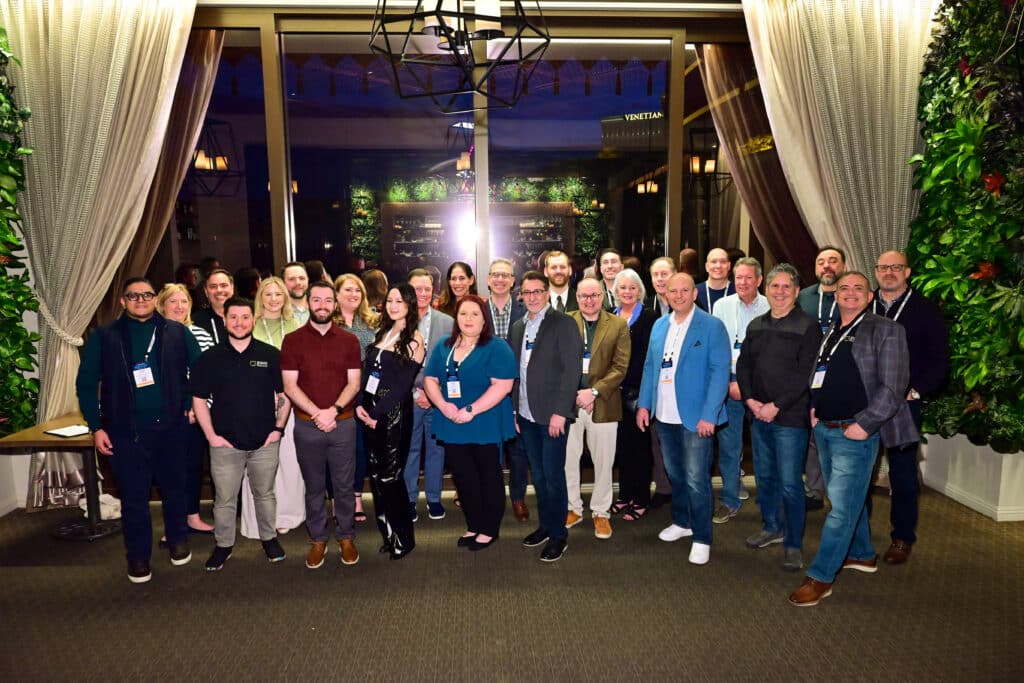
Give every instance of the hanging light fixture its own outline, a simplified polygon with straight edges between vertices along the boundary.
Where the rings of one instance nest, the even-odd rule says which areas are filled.
[[[538,0],[512,0],[511,14],[502,15],[500,0],[418,0],[412,9],[387,0],[378,0],[369,45],[371,50],[387,59],[392,69],[396,91],[402,99],[430,97],[442,113],[462,113],[480,109],[511,108],[517,101],[551,41]],[[473,95],[483,95],[483,105],[476,103]],[[533,17],[527,16],[524,4],[531,6]]]
[[[229,122],[207,119],[204,124],[193,153],[188,176],[194,191],[198,194],[206,196],[231,196],[237,193],[244,173],[240,166],[232,128]]]

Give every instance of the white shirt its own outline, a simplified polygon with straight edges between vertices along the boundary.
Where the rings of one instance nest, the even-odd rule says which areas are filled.
[[[682,420],[678,409],[676,383],[678,379],[679,357],[694,314],[692,308],[690,313],[679,323],[674,312],[670,314],[669,323],[661,363],[671,357],[673,365],[671,369],[672,382],[661,382],[661,368],[659,363],[656,407],[655,416],[658,421],[667,424],[681,424]]]
[[[569,303],[569,287],[567,286],[563,292],[556,292],[552,289],[549,289],[549,304],[553,309],[558,310],[557,299],[560,295],[562,298],[563,310],[568,309]]]
[[[533,352],[528,353],[526,349],[528,343],[534,343],[542,323],[548,311],[552,310],[553,306],[546,306],[531,320],[529,312],[524,318],[525,327],[521,350],[520,360],[519,413],[522,417],[534,423],[535,421],[529,407],[527,387],[528,364]]]

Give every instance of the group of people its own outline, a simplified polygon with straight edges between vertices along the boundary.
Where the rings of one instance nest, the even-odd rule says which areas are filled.
[[[431,271],[414,269],[403,283],[384,284],[385,299],[372,308],[362,278],[352,275],[311,281],[303,263],[288,263],[279,276],[261,279],[254,300],[236,296],[230,272],[213,268],[202,285],[210,308],[192,312],[188,287],[169,283],[158,293],[144,277],[124,283],[122,317],[89,336],[78,380],[78,399],[99,451],[109,456],[122,498],[129,579],[139,583],[151,579],[152,530],[148,504],[153,479],[161,486],[166,542],[173,565],[191,560],[187,534],[205,531],[198,509],[198,481],[207,444],[215,493],[213,534],[217,543],[205,569],[218,572],[232,555],[239,490],[242,495],[242,534],[260,539],[269,562],[285,559],[277,536],[305,522],[311,541],[306,567],[324,566],[332,515],[342,564],[357,563],[356,523],[366,518],[360,497],[368,474],[382,552],[397,561],[414,550],[421,466],[428,516],[442,519],[441,478],[448,465],[467,526],[456,543],[474,553],[497,542],[506,505],[503,463],[509,470],[508,493],[516,520],[527,522],[526,481],[533,480],[539,523],[521,543],[540,548],[541,561],[557,562],[567,550],[569,531],[585,519],[579,466],[586,446],[595,471],[588,507],[596,539],[611,538],[613,517],[638,522],[654,507],[671,504],[671,523],[658,534],[665,543],[690,538],[689,562],[700,565],[710,561],[713,527],[733,519],[746,497],[740,466],[745,430],[749,429],[762,528],[745,542],[752,550],[782,544],[784,569],[800,571],[806,511],[831,503],[818,551],[790,602],[801,606],[818,604],[842,569],[875,572],[879,563],[868,530],[869,486],[881,443],[887,452],[892,493],[892,542],[883,559],[892,564],[906,563],[916,538],[920,399],[942,386],[948,362],[945,326],[938,308],[909,285],[910,268],[902,252],[885,252],[876,262],[877,292],[863,273],[847,270],[842,250],[825,246],[815,260],[816,284],[802,289],[798,270],[781,263],[764,275],[758,260],[713,248],[707,256],[707,280],[699,284],[670,257],[649,264],[650,294],[635,259],[610,248],[600,252],[591,273],[575,280],[570,255],[555,250],[541,255],[537,268],[517,277],[512,261],[498,257],[489,265],[484,299],[469,263],[453,262],[438,289]],[[716,444],[722,485],[716,505],[711,480]]]

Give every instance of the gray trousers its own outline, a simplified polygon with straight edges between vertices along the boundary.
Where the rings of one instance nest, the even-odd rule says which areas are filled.
[[[335,429],[328,433],[320,431],[312,421],[296,419],[294,435],[297,458],[305,485],[306,523],[312,541],[328,541],[326,501],[326,471],[329,467],[334,490],[337,539],[353,539],[355,535],[355,516],[354,477],[356,462],[356,429],[355,418],[338,421]]]
[[[820,500],[824,500],[826,487],[819,458],[818,451],[814,437],[809,440],[805,463],[805,482],[804,486],[806,495]]]
[[[276,501],[274,486],[279,459],[279,441],[258,449],[250,451],[221,447],[211,447],[210,452],[211,475],[216,491],[214,507],[214,536],[218,547],[231,547],[235,544],[238,495],[243,477],[247,470],[254,501],[254,506],[261,540],[269,540],[276,537]]]

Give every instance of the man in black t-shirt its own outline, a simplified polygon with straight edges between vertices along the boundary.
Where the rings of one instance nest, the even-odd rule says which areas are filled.
[[[214,513],[216,547],[206,563],[206,571],[219,571],[231,555],[235,539],[237,496],[244,474],[248,471],[260,536],[267,559],[272,563],[284,560],[285,554],[278,541],[275,527],[276,505],[274,486],[278,464],[279,444],[291,406],[285,395],[280,367],[280,353],[276,348],[252,337],[254,318],[253,302],[233,296],[224,306],[227,343],[216,345],[203,354],[192,371],[190,383],[196,417],[210,445],[211,474],[216,491]],[[208,407],[207,399],[213,398],[213,408]]]

